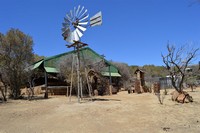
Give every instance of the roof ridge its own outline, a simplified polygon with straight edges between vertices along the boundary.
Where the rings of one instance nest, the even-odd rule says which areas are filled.
[[[52,56],[45,58],[44,57],[44,61],[47,61],[53,58],[59,57],[65,55],[73,53],[75,53],[75,51],[73,50],[66,52]],[[79,49],[82,51],[83,50],[88,49],[93,50],[88,47],[86,47],[84,48]]]

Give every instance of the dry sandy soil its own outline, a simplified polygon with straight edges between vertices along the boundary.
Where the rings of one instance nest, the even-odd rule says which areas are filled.
[[[193,103],[182,104],[171,101],[171,95],[165,96],[164,103],[163,105],[159,104],[157,97],[153,93],[137,94],[128,94],[127,91],[120,92],[116,95],[110,96],[96,96],[94,101],[89,101],[85,100],[81,103],[77,103],[77,98],[73,97],[70,103],[68,98],[64,96],[50,96],[48,100],[40,99],[30,101],[24,100],[10,100],[6,103],[0,103],[0,133],[162,133],[166,132],[173,133],[200,133],[200,88],[196,88],[195,92],[188,92],[193,97],[194,101]],[[170,93],[173,90],[169,90]]]

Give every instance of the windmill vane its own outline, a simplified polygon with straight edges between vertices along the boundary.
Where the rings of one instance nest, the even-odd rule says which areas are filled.
[[[99,12],[89,19],[88,9],[87,11],[83,5],[81,8],[80,4],[77,8],[75,6],[74,9],[69,11],[64,18],[64,22],[62,24],[62,35],[67,42],[70,43],[74,43],[75,41],[79,41],[80,39],[83,35],[84,31],[86,31],[87,27],[91,27],[101,25],[102,23],[102,14],[103,13]]]

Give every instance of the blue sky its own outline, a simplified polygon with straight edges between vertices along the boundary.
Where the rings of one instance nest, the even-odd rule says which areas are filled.
[[[62,25],[63,19],[68,12],[76,6],[81,5],[88,9],[90,17],[99,11],[102,11],[103,17],[103,25],[98,27],[90,27],[84,32],[84,36],[80,39],[84,42],[90,45],[88,46],[97,52],[97,53],[106,55],[106,59],[120,62],[124,62],[130,65],[139,65],[141,66],[146,64],[163,65],[161,55],[161,53],[166,53],[166,45],[168,41],[177,45],[177,46],[192,42],[196,47],[200,47],[200,4],[194,2],[197,0],[1,0],[0,7],[0,32],[5,34],[10,28],[17,28],[33,37],[34,43],[34,53],[39,55],[50,56],[73,50],[66,47],[67,42],[63,40],[61,29]],[[198,58],[195,63],[200,60],[199,56]]]

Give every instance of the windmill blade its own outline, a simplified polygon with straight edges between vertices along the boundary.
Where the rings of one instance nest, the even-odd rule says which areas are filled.
[[[79,20],[80,22],[88,18],[89,16],[89,14],[83,17],[83,18]]]
[[[67,23],[62,23],[63,27],[68,27],[70,25]]]
[[[73,33],[74,35],[74,40],[77,41],[79,40],[79,37],[77,32],[76,31],[75,29]]]
[[[79,22],[78,25],[87,25],[88,23],[88,21],[84,22]]]
[[[65,27],[61,28],[62,32],[67,32],[69,33],[70,32],[70,28],[68,27]],[[67,34],[68,33],[66,33],[66,34]]]
[[[64,17],[64,20],[65,22],[70,21],[68,19]]]
[[[78,17],[78,14],[80,9],[80,5],[79,5],[77,10],[76,13],[76,17]]]
[[[62,23],[62,26],[65,27],[66,25],[66,23]]]
[[[75,19],[76,17],[76,7],[74,7],[74,15],[73,13]]]
[[[76,27],[82,31],[85,31],[87,29],[81,26],[78,26]]]
[[[99,12],[98,13],[94,15],[94,16],[90,18],[90,25],[91,27],[95,26],[102,25],[102,14],[103,13]]]
[[[66,28],[61,28],[61,31],[64,32],[66,31]]]
[[[66,18],[64,16],[64,21],[69,24],[70,24],[70,21]]]
[[[65,29],[62,34],[63,38],[64,36],[64,40],[65,40],[70,37],[71,31],[70,33],[70,29]]]
[[[78,28],[75,30],[79,37],[80,39],[83,35],[84,34],[80,32]]]
[[[65,22],[67,23],[62,23],[63,27],[67,27],[66,28],[70,26],[70,22]]]
[[[73,18],[73,13],[71,9],[70,12],[71,18]]]
[[[80,16],[79,18],[82,18],[87,12],[87,8]]]
[[[70,16],[68,15],[70,14],[66,14],[67,18],[67,20],[71,22],[72,24],[72,20]]]
[[[84,8],[84,5],[78,14],[77,17],[78,19],[80,15],[81,14]]]
[[[70,12],[72,22],[74,18],[73,14],[73,11],[71,9]]]
[[[70,32],[68,37],[65,38],[66,41],[70,43],[73,43],[74,37],[74,33],[72,32]]]

